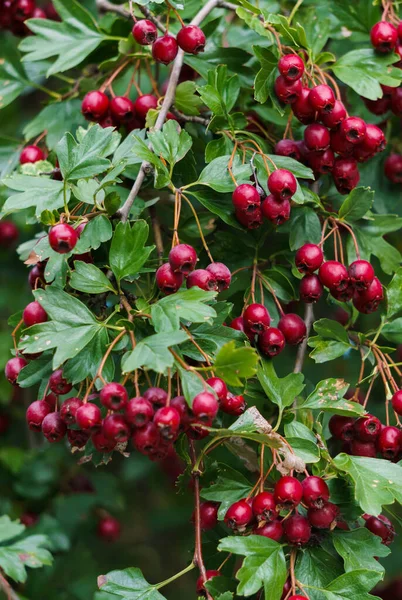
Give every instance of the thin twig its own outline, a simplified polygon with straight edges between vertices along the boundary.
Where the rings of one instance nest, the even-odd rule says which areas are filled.
[[[122,5],[117,5],[112,3],[107,0],[96,0],[96,5],[98,10],[106,12],[113,12],[125,18],[132,19],[132,17],[129,10],[128,10]],[[149,9],[144,6],[138,6],[139,9],[147,19],[151,20],[161,32],[166,33],[166,29],[159,19],[153,15]]]
[[[0,588],[5,594],[7,598],[7,600],[19,600],[19,596],[18,596],[2,573],[0,573]]]
[[[310,304],[306,304],[304,319],[306,327],[306,336],[299,346],[297,353],[295,364],[293,372],[296,373],[302,372],[303,367],[306,353],[307,349],[307,344],[312,324],[314,321],[313,305],[309,303]]]
[[[159,264],[162,264],[163,260],[164,250],[163,241],[159,219],[157,213],[155,205],[149,207],[149,211],[151,219],[152,228],[153,230],[155,243],[157,251]]]

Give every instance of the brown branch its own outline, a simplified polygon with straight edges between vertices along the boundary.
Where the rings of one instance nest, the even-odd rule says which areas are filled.
[[[163,241],[159,219],[157,213],[155,205],[149,207],[149,211],[151,219],[151,222],[153,230],[155,243],[157,251],[159,264],[162,264],[163,261],[164,249]]]
[[[200,124],[206,126],[208,126],[210,122],[210,119],[195,115],[186,115],[180,111],[174,108],[171,108],[171,112],[179,119],[188,122],[192,122]]]
[[[122,5],[117,5],[113,3],[108,0],[96,0],[96,5],[99,10],[105,12],[113,12],[125,18],[131,19],[132,17],[129,11]],[[153,16],[151,12],[147,7],[138,5],[139,9],[147,19],[151,20],[161,32],[166,33],[166,29],[159,19],[157,17]]]
[[[7,600],[19,600],[19,597],[5,577],[4,577],[2,573],[0,573],[0,589],[3,591],[7,598]]]

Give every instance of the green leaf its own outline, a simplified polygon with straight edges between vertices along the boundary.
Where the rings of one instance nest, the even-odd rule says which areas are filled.
[[[99,366],[107,349],[109,341],[108,333],[106,328],[101,328],[88,344],[75,356],[68,360],[63,367],[63,374],[67,380],[73,384],[79,383],[84,380],[89,376],[93,378],[95,377]],[[103,370],[103,377],[108,381],[113,381],[114,371],[114,365],[113,358],[109,357]]]
[[[191,192],[188,193],[197,199],[199,203],[212,213],[218,216],[227,224],[236,229],[243,229],[234,216],[232,199],[231,198],[231,194],[226,194],[217,196],[213,195],[208,191],[204,192]]]
[[[183,159],[192,146],[192,138],[185,130],[181,129],[177,122],[171,118],[164,125],[162,130],[147,134],[150,140],[155,153],[166,160],[171,166]]]
[[[109,240],[113,234],[111,222],[105,215],[99,215],[87,223],[80,237],[74,250],[75,254],[82,254],[92,249],[97,250],[101,245],[101,244]]]
[[[288,303],[297,297],[295,290],[289,278],[290,272],[283,268],[279,267],[274,267],[262,273],[268,281],[268,285],[265,279],[261,279],[264,286],[270,293],[274,292],[277,297],[284,302]]]
[[[85,132],[81,142],[76,141],[70,133],[66,133],[57,145],[56,150],[62,175],[65,180],[70,181],[92,177],[107,170],[111,164],[109,160],[105,157],[114,150],[111,146],[112,142],[116,139],[115,131],[113,127],[103,128],[97,124],[92,126]]]
[[[236,341],[231,341],[224,345],[219,351],[215,360],[214,367],[217,376],[223,378],[227,384],[240,387],[244,385],[243,379],[247,379],[253,376],[256,372],[256,366],[259,359],[258,355],[254,349],[250,347],[236,347]]]
[[[325,589],[321,588],[316,585],[308,585],[301,581],[302,585],[307,588],[307,592],[310,596],[310,592],[317,592],[318,596],[313,597],[328,600],[349,600],[355,598],[359,600],[373,600],[378,597],[374,597],[369,593],[381,578],[381,573],[364,570],[355,570],[340,576],[329,584]]]
[[[81,261],[74,261],[74,265],[75,269],[72,274],[70,280],[70,286],[75,289],[87,293],[94,294],[98,294],[110,292],[117,293],[110,281],[102,271],[97,267],[95,265],[86,263]]]
[[[309,207],[304,206],[302,207],[295,207],[292,211],[289,230],[290,231],[289,240],[289,245],[291,250],[296,250],[304,244],[308,242],[318,244],[321,238],[321,226],[319,218],[315,211]]]
[[[295,571],[297,579],[304,585],[310,585],[324,588],[344,572],[343,566],[339,557],[333,552],[333,548],[329,549],[323,545],[317,548],[306,548],[301,552],[298,553]],[[319,591],[309,589],[308,593],[310,600],[322,600],[323,596]],[[335,597],[330,600],[340,600]]]
[[[277,376],[273,365],[273,361],[267,360],[262,360],[257,371],[257,376],[260,383],[269,399],[281,409],[292,405],[294,401],[301,393],[305,386],[304,381],[304,377],[302,373],[291,373],[282,379]]]
[[[35,213],[38,218],[44,210],[52,211],[64,206],[63,182],[50,179],[46,177],[36,177],[25,175],[14,175],[4,179],[3,182],[7,187],[19,193],[15,193],[7,199],[2,208],[2,215],[8,214],[24,210],[28,208],[35,207]],[[66,189],[66,203],[68,203],[70,196],[70,191]]]
[[[131,226],[129,222],[122,223],[118,223],[114,233],[109,254],[110,266],[117,280],[120,281],[128,276],[134,277],[145,263],[155,246],[145,246],[149,232],[149,227],[145,220],[138,220]]]
[[[316,333],[322,337],[331,339],[335,340],[349,344],[349,339],[347,331],[344,328],[339,322],[329,319],[324,318],[316,321],[313,326]]]
[[[402,266],[396,272],[392,280],[387,289],[387,317],[391,318],[402,310]]]
[[[194,116],[199,114],[199,110],[202,105],[202,101],[196,93],[197,87],[194,81],[184,81],[177,86],[176,91],[174,104],[177,109],[186,115]]]
[[[52,372],[52,364],[50,358],[42,356],[28,363],[28,365],[22,369],[18,377],[18,383],[21,388],[26,388],[30,387],[39,383],[43,380],[48,378]]]
[[[346,197],[339,210],[339,217],[348,222],[352,223],[364,217],[371,208],[374,200],[374,191],[369,188],[358,187],[353,189],[351,193]]]
[[[26,461],[26,453],[25,449],[14,446],[4,447],[0,448],[0,461],[3,466],[15,475],[19,473]]]
[[[52,561],[52,557],[49,551],[42,546],[48,545],[48,540],[46,536],[40,535],[33,535],[23,539],[19,540],[8,546],[4,546],[0,547],[0,566],[6,575],[17,582],[25,582],[27,577],[26,567],[37,568],[47,565],[51,565]]]
[[[347,84],[359,95],[371,100],[375,100],[381,98],[383,94],[380,84],[396,87],[400,84],[402,77],[400,70],[389,67],[398,60],[397,56],[392,53],[384,55],[380,55],[372,49],[367,48],[365,49],[353,50],[341,56],[332,67],[333,72],[342,82]]]
[[[230,155],[225,155],[215,159],[206,166],[201,173],[196,183],[210,187],[216,191],[222,193],[234,191],[235,185],[228,170],[228,164],[230,160]],[[249,182],[249,179],[251,175],[251,168],[248,163],[242,164],[240,157],[236,155],[233,161],[232,170],[234,176],[238,184]]]
[[[17,520],[11,521],[10,517],[6,515],[0,516],[0,543],[4,543],[5,541],[10,540],[14,538],[23,532],[25,528],[25,526]]]
[[[387,324],[381,330],[382,334],[387,340],[397,344],[402,343],[402,317],[400,317]]]
[[[143,576],[141,570],[137,568],[129,568],[122,570],[118,570],[112,571],[107,574],[98,577],[98,586],[101,590],[121,597],[125,600],[167,600],[157,591],[156,587],[148,583]]]
[[[56,61],[51,65],[47,72],[48,76],[65,71],[79,64],[108,37],[101,33],[89,12],[77,0],[54,0],[55,8],[62,18],[62,22],[51,21],[46,19],[31,19],[26,23],[30,30],[37,35],[25,37],[20,44],[21,51],[27,53],[23,60],[35,62],[44,60],[53,57],[57,57]]]
[[[355,488],[355,497],[364,512],[376,516],[381,513],[382,506],[392,504],[395,500],[402,503],[402,467],[387,460],[380,459],[349,456],[342,453],[335,457],[334,462],[335,466],[340,470],[348,474],[354,482]]]
[[[315,436],[307,426],[296,420],[285,425],[285,433],[287,441],[291,445],[297,456],[299,456],[305,463],[317,463],[320,457],[320,453]]]
[[[272,75],[276,74],[278,59],[277,53],[274,53],[272,49],[258,46],[253,46],[253,50],[261,65],[261,69],[257,74],[254,83],[254,97],[257,102],[261,103],[265,103],[267,100],[272,95],[273,85]],[[283,115],[283,110],[281,107],[280,111]],[[256,19],[260,22],[258,18]]]
[[[343,558],[346,572],[362,569],[366,569],[372,571],[384,572],[384,568],[381,564],[375,557],[385,557],[390,553],[390,549],[383,544],[380,537],[373,534],[366,528],[360,528],[349,531],[332,531],[332,537],[335,548],[342,558]]]
[[[216,292],[208,292],[196,287],[164,297],[151,307],[151,316],[155,330],[159,333],[180,330],[180,320],[196,323],[202,323],[207,322],[211,324],[216,315],[215,310],[206,304],[216,296]]]
[[[242,566],[236,573],[236,577],[239,581],[237,593],[243,596],[250,596],[256,593],[263,587],[266,596],[264,597],[270,600],[280,600],[283,592],[283,587],[287,578],[287,570],[285,557],[283,549],[281,545],[273,540],[257,535],[251,535],[247,537],[228,537],[220,540],[218,550],[232,553],[238,555],[245,556]]]
[[[27,141],[33,139],[46,130],[46,145],[50,150],[54,149],[65,133],[67,131],[75,131],[77,127],[84,124],[85,120],[81,112],[81,102],[78,98],[47,105],[24,128],[23,133]]]
[[[240,91],[240,81],[237,74],[228,76],[226,64],[221,64],[213,71],[208,71],[208,84],[197,88],[202,100],[216,116],[227,116],[234,106]]]
[[[17,98],[29,85],[29,78],[21,62],[20,54],[10,40],[4,43],[4,38],[1,49],[0,66],[0,110],[7,106]]]
[[[183,331],[172,331],[168,333],[159,333],[142,339],[136,346],[134,350],[126,354],[122,361],[122,369],[124,373],[129,373],[141,367],[147,368],[159,373],[165,373],[167,369],[172,367],[174,363],[174,357],[169,351],[169,347],[179,344],[188,339],[187,334]]]
[[[200,494],[206,500],[215,501],[220,503],[218,514],[219,521],[223,519],[228,509],[234,502],[247,497],[253,487],[248,480],[239,472],[226,465],[220,465],[220,469],[219,474],[215,482],[208,487],[202,487]]]
[[[349,386],[343,379],[333,379],[329,378],[318,383],[314,391],[302,402],[298,404],[297,409],[303,409],[318,410],[346,416],[362,415],[366,412],[359,403],[348,400],[343,397]]]
[[[316,363],[321,363],[333,360],[343,355],[352,348],[346,330],[338,322],[327,319],[322,319],[314,323],[314,330],[320,335],[309,338],[308,345],[314,349],[309,356],[314,359]]]
[[[137,135],[134,138],[136,143],[135,148],[135,153],[136,157],[147,161],[154,166],[154,173],[155,187],[159,189],[168,185],[170,181],[170,176],[166,166],[165,166],[160,158],[148,147],[147,143]]]
[[[8,175],[18,166],[20,154],[23,147],[22,143],[18,141],[10,139],[0,136],[0,181]]]

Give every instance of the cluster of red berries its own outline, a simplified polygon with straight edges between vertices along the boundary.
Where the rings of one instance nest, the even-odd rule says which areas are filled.
[[[236,217],[241,224],[249,229],[254,229],[260,227],[263,222],[263,216],[277,226],[280,225],[289,219],[291,208],[291,200],[297,189],[297,183],[296,179],[292,173],[285,169],[277,169],[269,175],[267,183],[270,193],[267,197],[261,186],[256,187],[250,184],[242,184],[236,187],[232,196],[232,200]]]
[[[47,2],[43,8],[37,7],[35,0],[0,0],[0,29],[10,30],[14,35],[22,36],[31,34],[30,30],[25,25],[25,21],[32,18],[43,19],[59,20],[59,16],[55,10],[52,2]]]
[[[230,327],[246,334],[251,343],[256,343],[263,354],[273,357],[282,352],[286,344],[292,345],[296,345],[302,342],[305,337],[307,332],[305,323],[299,315],[293,313],[283,314],[279,320],[277,327],[271,327],[271,318],[268,311],[263,304],[253,303],[246,308],[242,316],[236,318],[231,321]]]
[[[213,262],[204,269],[195,269],[198,258],[195,250],[191,245],[185,244],[178,244],[171,249],[168,258],[168,262],[163,264],[156,272],[156,283],[158,287],[164,294],[169,295],[175,293],[179,290],[185,279],[187,288],[189,289],[196,286],[205,291],[216,291],[221,292],[229,288],[231,281],[231,273],[227,266],[222,263]]]
[[[144,19],[136,22],[132,30],[133,38],[141,45],[152,45],[152,56],[156,61],[166,65],[171,63],[176,57],[180,47],[184,52],[196,55],[204,51],[206,40],[205,34],[198,26],[192,25],[183,26],[175,37],[167,33],[158,38],[158,33],[156,25],[150,20]]]
[[[401,457],[402,449],[402,431],[395,426],[383,425],[377,417],[368,413],[363,417],[356,419],[348,417],[337,415],[332,416],[329,422],[329,428],[331,433],[334,438],[343,442],[342,451],[350,455],[375,458],[379,455],[383,458],[392,461],[396,461]],[[392,404],[399,410],[398,414],[402,414],[402,391],[398,391],[394,396]]]
[[[300,283],[300,296],[303,301],[309,303],[318,301],[322,294],[324,286],[328,288],[331,294],[336,300],[344,302],[351,300],[358,311],[367,314],[375,312],[384,297],[383,286],[375,274],[374,269],[368,261],[359,259],[350,264],[347,269],[340,261],[332,260],[323,262],[324,258],[322,249],[318,245],[307,243],[298,250],[295,257],[295,263],[298,271],[305,274]],[[313,272],[318,271],[318,275]]]
[[[386,145],[385,135],[379,127],[367,123],[359,117],[348,115],[345,107],[341,100],[337,100],[331,87],[322,83],[310,89],[302,85],[302,78],[305,69],[303,61],[297,54],[283,55],[278,64],[280,73],[275,83],[275,91],[279,101],[290,105],[295,116],[300,122],[306,125],[303,141],[282,140],[275,146],[275,154],[289,156],[311,167],[317,179],[322,174],[331,173],[337,190],[342,194],[347,194],[358,184],[360,177],[357,162],[365,162],[384,149]]]

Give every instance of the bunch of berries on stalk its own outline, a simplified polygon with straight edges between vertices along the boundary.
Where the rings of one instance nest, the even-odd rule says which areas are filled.
[[[191,54],[196,55],[204,51],[206,41],[206,37],[202,30],[196,25],[183,25],[176,37],[166,33],[159,37],[156,25],[151,20],[143,19],[136,22],[132,30],[133,36],[137,43],[144,46],[152,45],[152,56],[156,61],[166,65],[170,63],[176,58],[179,48],[185,52]]]
[[[31,31],[25,26],[25,21],[29,19],[42,19],[59,20],[59,16],[55,10],[51,1],[47,2],[43,8],[37,6],[35,0],[0,0],[0,30],[10,30],[14,35],[21,36],[31,35]]]
[[[191,246],[187,244],[178,244],[172,248],[169,254],[168,261],[159,268],[156,273],[156,283],[158,287],[164,294],[169,295],[178,291],[186,279],[186,288],[198,287],[203,290],[221,292],[229,288],[231,281],[231,273],[227,266],[222,263],[213,262],[204,269],[195,269],[198,258],[195,249]]]
[[[289,156],[311,167],[317,180],[323,174],[331,173],[338,193],[346,194],[356,187],[360,178],[358,167],[358,162],[365,162],[385,149],[386,141],[384,133],[378,126],[366,123],[361,117],[349,116],[340,98],[337,99],[331,87],[326,84],[319,84],[310,89],[302,82],[305,69],[303,61],[297,54],[289,54],[281,57],[278,66],[280,74],[275,81],[275,92],[279,100],[285,104],[290,104],[294,115],[301,123],[307,125],[302,142],[285,139],[276,144],[275,153],[284,156]]]
[[[267,197],[263,189],[257,182],[255,186],[248,184],[242,184],[237,186],[232,195],[232,200],[235,211],[236,218],[241,224],[249,229],[256,229],[262,225],[264,217],[276,226],[280,225],[289,219],[291,210],[291,201],[297,189],[297,180],[291,172],[285,169],[276,169],[268,176],[267,186],[270,193]]]
[[[323,252],[320,246],[308,243],[298,249],[295,258],[296,268],[304,275],[300,283],[300,298],[307,303],[313,303],[318,301],[322,295],[325,286],[336,300],[343,302],[352,300],[355,307],[359,312],[368,314],[376,311],[384,297],[383,285],[375,275],[373,266],[367,260],[358,259],[350,264],[348,268],[337,260],[329,260],[324,262]],[[318,275],[314,272],[318,271]]]

